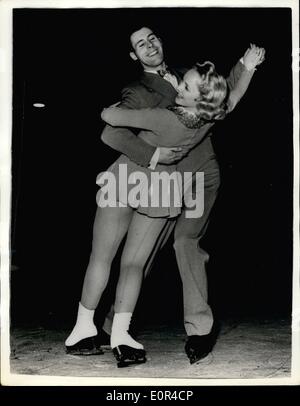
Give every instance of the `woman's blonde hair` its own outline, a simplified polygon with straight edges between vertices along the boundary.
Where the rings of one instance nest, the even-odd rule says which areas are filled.
[[[197,63],[193,68],[198,72],[200,78],[199,91],[200,95],[197,107],[198,113],[201,119],[210,121],[215,120],[220,120],[225,117],[227,108],[227,104],[226,104],[229,92],[225,78],[216,72],[214,64],[208,61],[201,64]]]

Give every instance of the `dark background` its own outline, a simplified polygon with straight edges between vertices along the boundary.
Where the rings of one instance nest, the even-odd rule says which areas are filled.
[[[91,247],[93,221],[96,208],[96,175],[107,167],[119,155],[99,140],[103,125],[100,119],[101,109],[119,99],[121,88],[139,75],[138,65],[130,61],[128,37],[132,30],[147,25],[157,30],[163,40],[168,65],[188,66],[197,61],[212,60],[220,73],[226,75],[252,42],[266,49],[266,60],[258,69],[245,97],[233,114],[215,128],[213,141],[218,155],[222,173],[222,186],[203,245],[211,253],[208,271],[210,301],[218,317],[288,317],[291,311],[292,273],[292,181],[293,166],[291,9],[183,8],[138,9],[15,9],[13,15],[13,130],[12,262],[17,268],[11,272],[11,318],[13,323],[42,323],[46,325],[73,324]],[[136,317],[147,322],[177,323],[182,319],[181,285],[171,241],[158,258],[152,274],[145,283]],[[97,317],[100,321],[109,302],[118,269],[117,259],[107,293],[99,307]],[[46,103],[44,109],[33,108],[35,102]]]

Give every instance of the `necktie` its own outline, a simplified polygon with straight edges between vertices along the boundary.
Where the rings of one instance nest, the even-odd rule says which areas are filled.
[[[166,69],[162,69],[158,71],[158,74],[163,78],[167,73],[171,73]]]
[[[167,81],[177,90],[178,84],[178,82],[176,76],[171,73],[170,71],[165,68],[158,71],[157,72],[163,79]]]

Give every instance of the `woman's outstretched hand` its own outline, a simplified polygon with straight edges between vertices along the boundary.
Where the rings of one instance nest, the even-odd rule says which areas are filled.
[[[247,70],[252,70],[257,66],[261,64],[265,59],[265,49],[260,47],[258,47],[254,44],[250,44],[250,48],[248,48],[243,57],[243,62]]]

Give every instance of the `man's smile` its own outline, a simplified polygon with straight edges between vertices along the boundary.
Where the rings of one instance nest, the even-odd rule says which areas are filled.
[[[150,54],[149,52],[148,56],[151,57],[157,54],[158,52],[158,50],[157,49],[153,50]]]

